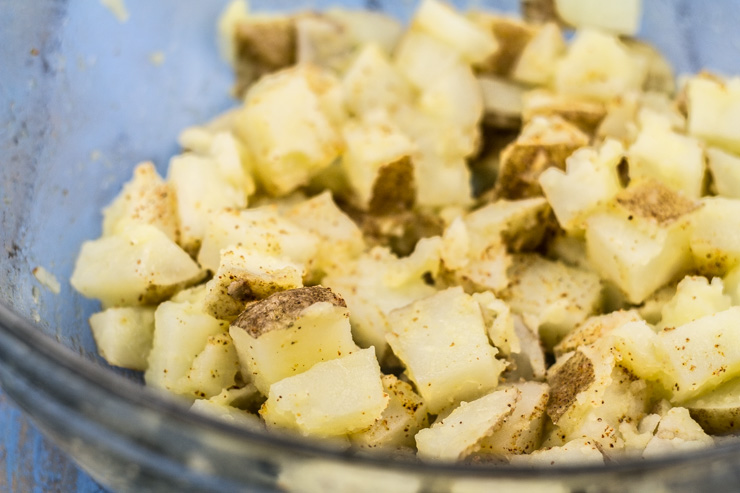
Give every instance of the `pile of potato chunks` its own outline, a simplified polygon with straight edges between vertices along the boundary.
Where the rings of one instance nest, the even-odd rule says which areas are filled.
[[[661,454],[705,446],[740,429],[740,123],[740,80],[704,73],[676,82],[670,66],[654,48],[631,37],[640,25],[640,2],[525,1],[525,21],[483,11],[458,12],[438,0],[423,0],[406,30],[382,13],[339,10],[278,16],[250,13],[243,1],[230,4],[218,24],[224,53],[238,74],[235,92],[244,102],[206,125],[185,129],[179,138],[184,151],[171,159],[165,180],[150,163],[140,164],[117,198],[103,211],[102,237],[83,244],[71,282],[81,294],[101,300],[103,309],[89,320],[101,354],[110,364],[144,371],[146,384],[190,400],[194,410],[214,414],[241,426],[286,429],[346,446],[415,454],[425,460],[459,460],[539,466]],[[575,35],[566,43],[563,32],[575,26]]]

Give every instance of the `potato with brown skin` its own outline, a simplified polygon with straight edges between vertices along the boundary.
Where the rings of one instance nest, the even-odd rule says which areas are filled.
[[[468,14],[468,18],[487,31],[492,32],[498,43],[498,50],[486,59],[473,66],[480,73],[502,76],[508,76],[513,68],[521,52],[537,31],[532,25],[515,18],[478,11],[473,11]]]
[[[713,390],[683,404],[683,407],[687,408],[692,418],[700,424],[706,433],[720,435],[740,432],[740,379],[735,379],[720,386]]]

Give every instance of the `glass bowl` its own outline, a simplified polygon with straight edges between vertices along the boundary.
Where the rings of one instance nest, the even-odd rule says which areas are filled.
[[[143,387],[138,374],[111,368],[98,356],[86,320],[98,305],[74,293],[68,282],[80,243],[100,234],[100,209],[113,198],[137,162],[152,159],[163,172],[170,156],[177,152],[176,136],[183,127],[203,121],[235,104],[229,95],[231,71],[217,56],[214,25],[223,3],[188,0],[126,0],[130,18],[122,23],[101,2],[35,1],[1,2],[0,27],[0,241],[0,381],[5,391],[57,443],[100,483],[119,491],[377,491],[383,489],[390,492],[519,490],[576,491],[687,491],[740,489],[740,443],[724,443],[714,448],[660,459],[613,462],[606,465],[531,470],[508,466],[425,465],[404,459],[354,454],[307,440],[256,433],[189,412],[186,406]],[[667,54],[679,73],[707,68],[724,73],[740,72],[740,1],[646,0],[641,35]],[[255,11],[341,5],[381,9],[407,20],[415,2],[391,0],[301,2],[253,0]],[[475,1],[466,3],[510,12],[519,10],[517,0]],[[59,294],[40,282],[38,266],[52,273],[61,284]]]

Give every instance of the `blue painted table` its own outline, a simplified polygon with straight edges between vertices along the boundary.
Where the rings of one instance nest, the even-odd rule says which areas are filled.
[[[100,486],[81,470],[57,447],[43,436],[10,399],[0,390],[0,436],[2,436],[2,445],[0,449],[0,491],[18,493],[43,493],[66,492],[89,493],[107,493],[106,489]]]

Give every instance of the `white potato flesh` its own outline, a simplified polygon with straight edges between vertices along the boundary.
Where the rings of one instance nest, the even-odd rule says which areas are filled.
[[[607,337],[610,332],[623,325],[630,322],[634,322],[642,320],[639,314],[636,310],[620,310],[609,313],[590,317],[572,331],[561,341],[554,348],[554,353],[557,358],[564,354],[577,349],[581,346],[592,344],[603,338]]]
[[[312,176],[329,166],[342,150],[342,141],[322,98],[333,90],[339,90],[339,81],[327,74],[309,66],[297,66],[265,77],[251,87],[246,96],[243,116],[239,122],[238,131],[247,144],[254,158],[257,177],[268,192],[275,195],[283,195],[308,182]]]
[[[673,298],[662,307],[661,314],[661,321],[656,327],[661,330],[670,327],[676,327],[714,313],[729,309],[733,303],[730,296],[724,294],[724,287],[721,279],[715,277],[710,283],[707,278],[698,276],[686,276],[677,286],[677,291]]]
[[[566,159],[566,171],[553,167],[548,168],[538,178],[544,194],[552,208],[559,223],[566,231],[572,232],[580,230],[583,226],[583,221],[588,214],[599,206],[611,200],[621,189],[617,168],[624,156],[624,148],[618,141],[607,139],[599,150],[588,148],[581,148]]]
[[[294,223],[299,225],[319,239],[314,267],[323,273],[327,273],[337,269],[338,265],[358,257],[365,248],[365,241],[361,231],[355,222],[337,206],[332,197],[331,193],[327,191],[302,202],[297,203],[285,212],[285,217]]]
[[[445,290],[389,313],[390,331],[386,337],[395,354],[406,366],[406,371],[426,403],[432,414],[461,401],[474,399],[485,394],[497,386],[499,376],[507,364],[496,359],[497,350],[490,345],[479,303],[458,287]]]
[[[427,408],[420,396],[414,392],[412,386],[392,375],[383,375],[382,379],[384,389],[390,398],[388,405],[378,420],[367,430],[350,435],[350,439],[353,445],[363,448],[391,447],[398,448],[415,448],[415,442],[414,437],[420,430],[428,426]]]
[[[414,92],[409,82],[405,79],[391,62],[387,55],[376,45],[371,44],[364,46],[343,76],[342,83],[344,97],[348,110],[356,116],[362,116],[383,109],[391,113],[395,112],[400,105],[413,104]]]
[[[409,30],[404,34],[394,55],[394,66],[415,88],[422,89],[427,87],[453,68],[462,64],[459,54],[447,44],[425,32],[418,30]]]
[[[703,140],[709,144],[723,149],[730,152],[740,153],[740,79],[734,78],[724,83],[701,76],[697,76],[689,80],[687,86],[688,108],[688,133]]]
[[[176,205],[172,192],[167,185],[159,175],[151,162],[138,164],[134,170],[132,179],[124,185],[122,190],[109,206],[103,210],[103,237],[118,233],[133,225],[148,224],[158,227],[173,241],[178,241],[179,227]]]
[[[740,262],[740,200],[718,197],[706,197],[701,200],[702,207],[694,213],[692,220],[692,227],[690,243],[691,251],[696,265],[702,273],[721,276],[727,273]]]
[[[245,195],[252,195],[256,189],[256,185],[252,176],[253,163],[249,151],[234,135],[231,131],[219,131],[214,133],[208,150],[207,155],[211,156],[217,165],[220,172],[233,186],[244,191]]]
[[[489,454],[502,455],[531,453],[539,447],[545,423],[545,411],[549,395],[549,388],[547,384],[538,382],[528,381],[519,383],[511,384],[511,388],[517,389],[520,393],[520,398],[510,416],[506,417],[502,427],[489,436],[482,439],[479,443],[481,453]]]
[[[538,450],[530,454],[512,456],[510,462],[515,465],[528,466],[534,468],[558,467],[564,465],[571,465],[600,464],[604,464],[604,457],[595,442],[586,438],[579,438],[568,442],[564,445]]]
[[[389,401],[389,397],[384,391],[381,379],[380,369],[373,350],[369,348],[335,359],[317,364],[306,372],[286,378],[271,385],[268,399],[259,412],[269,427],[276,426],[297,430],[306,435],[319,436],[339,436],[367,429],[380,418]]]
[[[241,312],[247,302],[264,298],[278,291],[303,287],[304,267],[287,259],[240,247],[231,247],[221,251],[219,266],[213,277],[206,285],[206,292],[203,302],[205,311],[216,318],[230,321]]]
[[[466,160],[462,158],[450,160],[446,160],[432,155],[421,155],[414,161],[416,174],[415,179],[417,187],[417,205],[424,207],[467,206],[472,203],[471,174]]]
[[[233,64],[235,60],[235,51],[234,40],[235,34],[238,24],[249,18],[249,8],[246,0],[231,0],[220,14],[217,26],[218,34],[218,42],[220,53],[223,59]]]
[[[445,73],[440,75],[433,81],[428,81],[423,89],[418,101],[419,108],[426,113],[460,128],[472,134],[476,132],[477,127],[483,116],[484,106],[483,91],[470,66],[459,63],[451,66]]]
[[[178,303],[167,301],[158,306],[155,313],[155,328],[152,349],[148,358],[148,367],[144,376],[147,385],[176,392],[179,387],[179,380],[187,375],[196,357],[204,350],[210,337],[224,333],[228,327],[228,323],[214,318],[202,312],[196,304],[186,302]]]
[[[147,369],[147,358],[151,349],[154,330],[154,309],[150,307],[123,307],[119,308],[111,308],[94,314],[90,317],[89,321],[99,354],[111,365],[142,371]]]
[[[594,2],[590,0],[554,0],[555,8],[560,18],[568,24],[577,28],[595,28],[621,35],[635,35],[639,28],[642,15],[642,0],[621,0],[617,2]]]
[[[203,268],[216,272],[220,262],[220,252],[224,249],[236,246],[270,255],[286,258],[309,269],[318,247],[319,238],[282,216],[274,205],[240,211],[231,209],[218,211],[209,215],[208,223],[197,259]]]
[[[600,304],[602,287],[598,276],[591,272],[584,271],[531,254],[516,255],[509,271],[510,286],[501,296],[507,301],[514,312],[522,315],[526,324],[538,331],[545,347],[551,348],[573,329],[596,311]]]
[[[444,3],[438,0],[423,0],[418,7],[412,20],[412,29],[418,29],[428,33],[451,47],[459,56],[471,64],[482,62],[499,50],[498,43],[492,33],[483,29]]]
[[[629,148],[629,174],[631,179],[655,178],[665,184],[683,192],[689,197],[697,198],[702,195],[705,171],[704,154],[698,139],[679,134],[671,129],[670,120],[651,111],[643,110],[640,115],[642,128],[636,140]]]
[[[285,378],[307,371],[317,363],[341,357],[358,349],[352,339],[348,313],[346,308],[323,302],[312,304],[293,317],[290,326],[277,328],[263,333],[256,337],[243,327],[232,325],[229,332],[234,342],[244,374],[248,376],[262,393],[267,395],[272,384]]]
[[[503,356],[508,356],[513,353],[517,353],[521,352],[521,345],[514,326],[514,320],[509,307],[503,300],[497,299],[493,293],[489,291],[478,293],[474,293],[473,296],[479,303],[487,329],[488,336],[493,345],[500,351]]]
[[[159,229],[150,225],[133,226],[118,234],[83,243],[70,282],[75,289],[86,297],[93,297],[101,300],[104,306],[139,305],[160,300],[173,292],[178,286],[197,279],[201,274],[201,270],[188,254],[184,251]]]
[[[356,198],[357,205],[364,209],[368,209],[379,174],[384,167],[411,156],[415,151],[415,146],[411,141],[390,119],[384,118],[380,121],[366,121],[350,120],[343,128],[342,133],[346,147],[345,152],[342,156],[341,163],[343,169]]]
[[[666,368],[670,377],[669,383],[673,392],[673,402],[680,403],[707,391],[740,374],[740,334],[737,330],[740,320],[740,307],[733,307],[723,311],[708,315],[670,330],[664,330],[658,334],[658,344],[666,358]]]
[[[718,195],[731,198],[740,198],[740,156],[730,153],[714,147],[706,148],[707,164],[713,178],[713,183]]]
[[[692,419],[687,409],[676,406],[663,415],[653,437],[647,445],[643,453],[643,457],[654,457],[682,451],[694,450],[713,445],[715,441],[702,430],[701,426]]]
[[[661,345],[655,332],[644,320],[628,322],[616,328],[609,333],[608,339],[613,346],[615,353],[620,359],[620,364],[640,379],[664,381],[668,379]]]
[[[197,155],[193,153],[186,153],[181,155],[173,157],[170,161],[167,178],[176,198],[178,215],[180,227],[180,243],[187,251],[194,251],[201,242],[207,226],[209,213],[228,207],[242,208],[247,206],[247,195],[243,189],[235,187],[219,171],[216,163],[212,158]]]
[[[392,53],[396,46],[403,32],[403,28],[397,19],[381,12],[365,10],[351,10],[340,8],[330,8],[323,13],[327,18],[341,26],[343,30],[357,45],[364,46],[371,44],[377,45],[387,54]]]
[[[234,407],[226,406],[204,399],[196,399],[189,409],[193,412],[200,413],[223,421],[233,425],[247,428],[253,430],[264,430],[264,425],[258,416]]]
[[[423,459],[430,460],[443,460],[452,461],[462,459],[479,449],[481,440],[489,436],[503,425],[505,419],[513,413],[522,393],[516,387],[510,387],[505,389],[493,392],[470,402],[463,402],[446,417],[440,421],[435,422],[432,426],[420,431],[416,436],[416,442],[419,456]]]
[[[622,211],[606,211],[592,214],[586,221],[586,238],[589,261],[594,268],[604,279],[614,282],[625,294],[628,300],[633,303],[640,303],[646,299],[654,292],[687,270],[691,264],[691,257],[688,246],[690,236],[682,224],[665,227],[647,224],[644,228],[637,224],[639,220],[629,219],[630,215]]]
[[[606,101],[627,92],[640,90],[646,77],[646,68],[642,61],[633,57],[625,45],[615,36],[592,29],[585,29],[578,31],[567,53],[558,66],[555,81],[556,90],[561,93]]]
[[[209,337],[203,349],[194,359],[187,373],[169,389],[177,394],[188,395],[200,399],[207,399],[219,395],[222,391],[235,385],[237,375],[240,370],[238,358],[232,341],[228,334],[224,332]]]
[[[549,22],[542,26],[539,30],[523,49],[514,67],[511,75],[512,79],[525,84],[543,86],[550,85],[555,77],[558,62],[566,51],[566,45],[561,30],[555,22]]]

